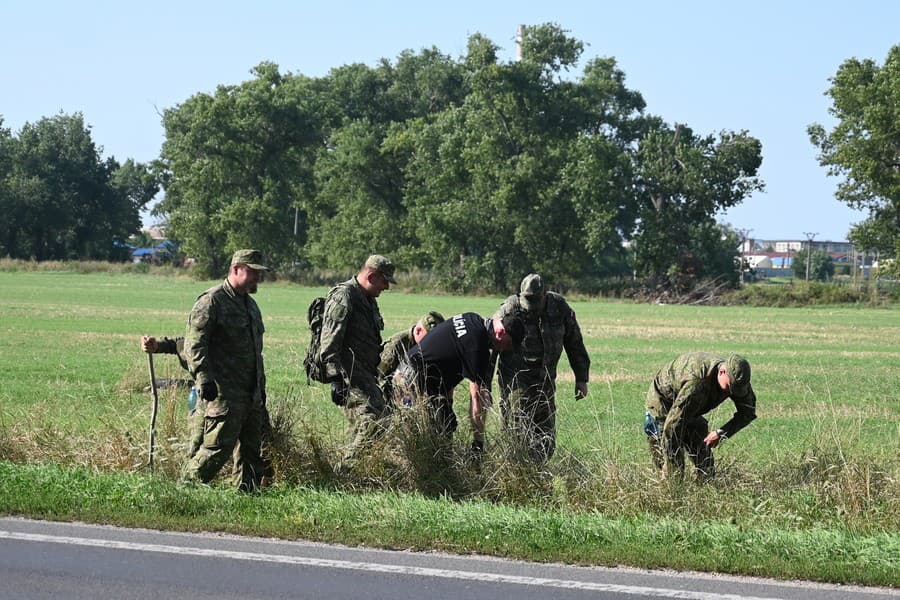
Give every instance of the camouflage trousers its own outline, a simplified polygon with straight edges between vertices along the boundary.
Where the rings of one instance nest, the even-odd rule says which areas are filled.
[[[348,436],[350,440],[348,445],[345,449],[341,463],[341,468],[350,468],[356,463],[361,454],[365,452],[372,444],[383,436],[385,432],[385,425],[383,420],[389,413],[389,408],[385,401],[382,390],[374,376],[363,381],[352,381],[350,386],[340,392],[345,396],[343,405],[345,416],[348,421]]]
[[[499,381],[501,393],[501,408],[504,424],[512,434],[514,439],[531,461],[540,464],[549,460],[555,452],[556,433],[555,418],[556,414],[555,395],[555,383],[546,372],[535,374],[524,371],[512,376],[501,376]]]
[[[666,440],[663,431],[664,419],[656,418],[656,434],[647,434],[651,459],[656,467],[661,470],[664,476],[683,476],[685,467],[684,453],[686,453],[694,465],[696,478],[701,481],[714,477],[715,469],[713,451],[703,442],[709,431],[708,421],[702,416],[687,420],[677,429],[670,439]]]
[[[712,451],[703,441],[709,432],[708,420],[701,416],[683,418],[674,431],[667,434],[664,425],[672,403],[659,390],[655,380],[650,384],[646,397],[646,409],[656,423],[646,423],[644,428],[647,435],[651,458],[655,466],[662,471],[663,477],[676,476],[683,476],[685,467],[684,453],[686,452],[694,465],[697,479],[704,480],[713,477],[715,473],[714,457]]]
[[[234,458],[233,481],[240,491],[257,491],[264,475],[271,475],[271,465],[262,458],[263,435],[270,427],[267,409],[261,404],[254,406],[252,402],[229,402],[227,414],[219,414],[212,410],[213,417],[208,414],[206,402],[201,401],[192,418],[189,457],[183,468],[183,478],[188,481],[198,481],[207,483],[215,477],[229,458]]]
[[[453,408],[453,391],[451,390],[440,394],[423,397],[427,412],[430,431],[439,438],[451,439],[458,426],[458,420]]]

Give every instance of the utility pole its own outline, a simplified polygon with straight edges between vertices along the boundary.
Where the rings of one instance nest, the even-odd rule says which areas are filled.
[[[805,279],[808,283],[810,275],[811,258],[812,248],[812,242],[818,233],[803,232],[805,237],[806,237],[808,241],[806,263],[806,277]]]
[[[793,262],[792,251],[792,243],[788,241],[787,252],[788,255],[787,259],[791,269],[791,277],[790,275],[791,282],[793,282],[795,271]]]

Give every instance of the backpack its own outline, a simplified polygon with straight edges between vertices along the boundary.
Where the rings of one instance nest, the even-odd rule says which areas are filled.
[[[324,317],[325,297],[317,297],[309,304],[307,315],[308,325],[311,332],[311,337],[303,363],[307,374],[307,384],[309,385],[312,380],[321,383],[326,383],[325,372],[325,368],[320,359],[320,339]]]

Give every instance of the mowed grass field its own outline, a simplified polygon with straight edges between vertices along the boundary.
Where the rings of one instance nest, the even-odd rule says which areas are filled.
[[[717,518],[736,531],[755,528],[772,534],[785,530],[858,536],[866,550],[858,557],[845,547],[830,558],[847,564],[846,574],[823,575],[833,567],[798,571],[813,578],[897,585],[900,516],[900,399],[896,369],[900,356],[900,308],[874,309],[848,306],[784,309],[651,305],[572,299],[592,360],[589,398],[574,402],[573,379],[564,357],[559,369],[557,455],[549,466],[549,501],[537,501],[537,510],[595,511],[609,518],[679,519],[689,524]],[[140,334],[180,336],[195,296],[215,283],[152,275],[80,274],[69,272],[4,272],[0,274],[0,459],[19,466],[50,462],[100,471],[146,473],[146,441],[151,406],[146,355],[139,350]],[[758,398],[758,419],[715,451],[721,475],[712,485],[667,486],[658,481],[650,468],[642,428],[645,392],[658,367],[679,354],[699,350],[743,353],[753,366],[752,382]],[[303,436],[316,436],[336,452],[343,441],[344,418],[331,403],[324,385],[307,385],[302,361],[307,343],[306,310],[310,300],[328,289],[264,282],[256,295],[266,324],[265,349],[269,404],[273,414],[287,412],[302,420]],[[465,297],[403,293],[401,286],[378,299],[386,326],[384,337],[410,326],[428,309],[448,316],[469,310],[487,316],[499,306],[502,297]],[[162,473],[174,474],[187,419],[185,390],[162,390],[160,423]],[[184,377],[175,357],[156,355],[156,377]],[[701,563],[687,562],[685,566],[784,575],[795,571]],[[460,388],[455,402],[461,425],[456,440],[468,441],[467,401]],[[680,562],[599,556],[585,561],[680,566]],[[709,416],[712,428],[730,419],[733,406],[727,401]],[[477,546],[480,551],[544,559],[567,555],[520,553]],[[488,454],[499,433],[499,414],[489,415]],[[309,525],[293,534],[331,539]],[[666,556],[666,540],[657,540],[657,552],[647,547],[647,556]],[[860,572],[857,561],[878,564],[870,575]],[[579,482],[572,465],[580,473],[590,473],[590,480]],[[0,493],[0,511],[24,511],[4,504]],[[434,545],[459,550],[452,541]],[[295,474],[290,485],[305,485]]]

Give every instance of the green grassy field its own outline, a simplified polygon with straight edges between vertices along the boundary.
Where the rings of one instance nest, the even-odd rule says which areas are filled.
[[[391,477],[359,482],[334,481],[284,464],[282,484],[256,498],[234,498],[227,486],[181,493],[174,480],[186,423],[184,390],[163,390],[158,474],[149,480],[145,463],[150,406],[146,355],[139,351],[139,335],[181,335],[192,300],[212,283],[151,275],[0,272],[0,451],[4,482],[0,487],[0,512],[194,529],[205,528],[403,547],[431,547],[572,562],[688,568],[900,586],[900,404],[896,391],[896,367],[900,353],[900,310],[845,307],[774,309],[650,305],[573,301],[592,359],[590,396],[576,403],[573,399],[573,379],[565,361],[560,365],[558,454],[534,487],[517,494],[514,480],[534,476],[497,465],[506,480],[478,473],[478,485],[440,500],[391,483]],[[677,354],[697,350],[743,353],[751,362],[760,418],[716,451],[721,476],[712,485],[661,484],[650,469],[642,430],[643,396],[656,369]],[[256,297],[264,315],[269,404],[273,414],[288,415],[299,457],[313,446],[328,459],[342,444],[344,420],[320,385],[307,386],[301,362],[309,336],[305,320],[308,301],[328,290],[265,282]],[[492,313],[503,298],[414,295],[392,290],[379,299],[388,335],[411,325],[424,311]],[[384,526],[345,524],[361,504],[384,502]],[[169,516],[130,497],[130,490],[147,490],[169,499],[183,495]],[[493,513],[499,528],[490,541],[455,523],[469,511],[489,530]],[[182,377],[175,357],[155,356],[158,377]],[[222,517],[204,495],[216,494],[239,507]],[[727,402],[709,416],[712,427],[724,423],[732,413]],[[399,510],[420,527],[389,526]],[[489,449],[497,436],[499,416],[489,416]],[[110,494],[100,505],[76,498]],[[537,542],[527,524],[547,527]],[[349,506],[322,514],[322,507],[343,502]],[[470,434],[464,424],[456,436],[461,445]],[[284,504],[303,504],[304,519]],[[461,398],[456,405],[463,418],[467,403]],[[262,506],[276,511],[261,519]],[[69,480],[62,488],[49,482]],[[587,536],[575,544],[570,536]]]

